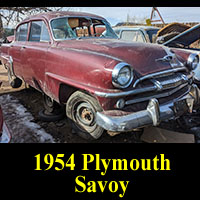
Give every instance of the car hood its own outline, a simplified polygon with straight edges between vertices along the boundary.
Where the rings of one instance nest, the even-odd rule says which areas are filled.
[[[187,30],[172,38],[163,44],[163,45],[173,47],[177,44],[182,44],[180,45],[188,46],[195,42],[196,41],[200,39],[200,24],[197,25],[192,27],[193,28],[187,29]]]
[[[120,62],[125,62],[131,65],[139,74],[143,76],[148,74],[165,70],[171,68],[170,63],[166,62],[157,62],[157,60],[169,54],[169,48],[160,45],[140,43],[134,43],[126,42],[118,40],[110,39],[82,39],[80,40],[70,40],[58,43],[56,47],[62,48],[67,50],[83,52],[89,56],[94,55],[92,56],[97,56],[97,59],[103,59],[102,57],[110,58]],[[105,66],[108,67],[110,66]]]

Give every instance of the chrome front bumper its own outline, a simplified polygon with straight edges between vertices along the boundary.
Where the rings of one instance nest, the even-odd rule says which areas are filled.
[[[0,143],[9,143],[11,139],[11,136],[9,131],[5,123],[3,125],[2,133],[0,137]]]
[[[199,104],[200,96],[200,92],[197,86],[196,85],[192,85],[190,91],[190,92],[185,95],[166,104],[160,105],[159,104],[157,99],[151,99],[146,109],[138,112],[132,113],[128,115],[122,116],[112,116],[106,115],[106,112],[103,113],[97,112],[96,116],[96,120],[98,125],[106,130],[114,132],[125,132],[133,130],[138,128],[142,128],[148,126],[157,126],[161,123],[159,122],[165,121],[169,119],[183,115],[184,112],[192,112],[193,108],[194,105]]]

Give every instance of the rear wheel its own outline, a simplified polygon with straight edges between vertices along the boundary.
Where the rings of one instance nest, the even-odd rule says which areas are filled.
[[[43,94],[43,100],[44,110],[42,110],[39,112],[39,116],[40,120],[47,122],[51,122],[58,121],[64,118],[65,117],[65,113],[64,110],[61,105],[60,105],[51,98],[45,94]]]
[[[22,80],[18,78],[13,79],[10,83],[11,87],[13,88],[17,88],[21,87],[22,83]]]
[[[43,103],[45,110],[49,112],[49,113],[53,113],[58,112],[61,108],[61,106],[51,98],[45,94],[43,96]]]
[[[10,84],[12,88],[17,88],[21,87],[22,83],[22,80],[18,78],[15,76],[13,76],[11,72],[9,66],[8,69],[8,79]]]
[[[102,136],[104,129],[98,126],[96,122],[96,112],[101,112],[102,110],[99,104],[96,99],[82,92],[78,91],[71,95],[66,105],[66,114],[67,116],[70,120],[72,124],[72,127],[75,131],[78,134],[83,138],[89,140],[99,139]]]

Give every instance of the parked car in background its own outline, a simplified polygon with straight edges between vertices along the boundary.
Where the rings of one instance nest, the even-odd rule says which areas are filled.
[[[109,23],[103,18],[99,16],[86,13],[72,12],[52,12],[50,13],[45,13],[30,17],[23,21],[17,26],[14,42],[2,45],[0,58],[4,66],[8,71],[10,82],[13,87],[20,87],[23,80],[31,86],[42,92],[45,98],[45,104],[48,110],[53,112],[59,104],[66,107],[66,116],[70,119],[73,129],[84,138],[98,139],[102,134],[104,130],[114,133],[131,131],[148,126],[158,126],[160,122],[171,119],[177,118],[193,110],[193,107],[198,107],[200,94],[197,86],[193,84],[192,67],[196,65],[196,59],[200,59],[197,54],[191,58],[190,53],[179,54],[165,46],[119,40]]]
[[[0,143],[9,143],[11,139],[11,136],[9,131],[6,125],[6,124],[3,119],[3,114],[1,106],[0,107]],[[1,84],[2,84],[0,81],[0,86],[1,88]]]
[[[120,39],[127,41],[133,42],[137,42],[154,43],[155,41],[155,37],[157,33],[159,30],[160,29],[156,27],[144,26],[137,26],[131,27],[127,26],[122,26],[120,27],[114,27],[113,29],[116,33]]]

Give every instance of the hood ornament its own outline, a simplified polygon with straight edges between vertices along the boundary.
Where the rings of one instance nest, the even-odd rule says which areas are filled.
[[[165,51],[167,55],[162,58],[155,59],[156,62],[163,62],[168,63],[170,64],[172,68],[177,67],[183,66],[183,62],[182,64],[177,58],[175,54],[171,51],[170,50],[169,48],[163,47],[163,48]]]
[[[171,62],[174,58],[174,57],[170,55],[167,55],[162,58],[159,58],[154,61],[158,62]]]

